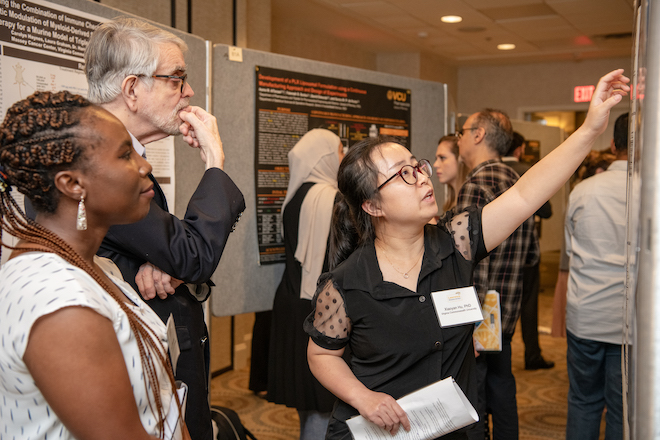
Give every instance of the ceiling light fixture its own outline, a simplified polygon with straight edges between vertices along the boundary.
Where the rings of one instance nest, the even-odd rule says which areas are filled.
[[[512,50],[516,48],[515,44],[507,43],[503,43],[505,44],[498,44],[497,47],[500,50]]]
[[[461,16],[452,15],[449,15],[441,17],[441,21],[445,23],[458,23],[462,21],[463,20]]]

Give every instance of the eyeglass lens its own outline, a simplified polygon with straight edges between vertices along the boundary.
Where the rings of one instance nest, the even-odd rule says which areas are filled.
[[[181,85],[180,92],[183,93],[187,80],[187,74],[182,75],[184,76],[168,75],[162,75],[156,74],[151,76],[154,78],[160,78],[173,80],[177,80],[181,81]]]
[[[417,173],[419,172],[423,173],[427,177],[431,177],[432,173],[432,168],[430,164],[426,159],[421,159],[416,166],[409,165],[403,166],[400,172],[402,179],[408,184],[413,185],[416,183],[418,178]]]

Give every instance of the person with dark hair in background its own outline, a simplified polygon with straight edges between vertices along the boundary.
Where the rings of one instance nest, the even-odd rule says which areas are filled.
[[[571,181],[571,189],[581,181],[604,171],[610,166],[610,164],[616,160],[616,155],[611,152],[611,148],[610,148],[599,151],[593,150],[589,154],[585,159],[574,175]]]
[[[172,314],[181,351],[176,370],[176,378],[186,383],[189,389],[186,417],[193,440],[212,440],[212,427],[208,388],[210,356],[207,331],[201,302],[207,299],[210,292],[208,283],[218,264],[230,233],[245,207],[242,193],[223,170],[225,156],[215,117],[198,107],[190,106],[189,102],[194,93],[187,79],[184,42],[173,34],[142,21],[128,18],[119,18],[102,24],[92,33],[85,55],[85,70],[89,86],[89,99],[118,117],[130,134],[137,152],[144,156],[145,144],[173,135],[183,134],[183,138],[191,147],[198,148],[206,169],[188,205],[184,219],[168,214],[167,203],[158,182],[151,176],[156,194],[147,217],[133,225],[111,226],[98,254],[112,259],[120,269],[126,281],[138,290],[165,323]]]
[[[624,312],[626,267],[626,218],[628,147],[628,112],[616,119],[611,149],[617,158],[605,171],[580,182],[570,193],[565,222],[566,252],[569,257],[569,275],[566,302],[567,366],[569,384],[566,435],[567,440],[598,439],[603,411],[606,407],[606,440],[623,439],[622,358],[622,343],[626,329]]]
[[[110,261],[95,255],[109,227],[137,221],[147,216],[154,193],[149,176],[152,167],[133,150],[130,136],[117,118],[79,96],[64,92],[38,92],[8,108],[0,130],[0,217],[3,230],[18,239],[7,262],[0,269],[0,303],[4,304],[0,324],[0,396],[0,431],[3,437],[78,440],[152,439],[165,437],[164,421],[169,411],[176,411],[177,419],[182,422],[175,382],[167,354],[168,344],[165,325],[122,277],[116,266]],[[13,186],[31,200],[37,214],[35,221],[25,217],[11,193]],[[179,423],[183,439],[190,439],[185,424]]]
[[[325,434],[330,414],[336,398],[319,383],[309,370],[306,353],[308,338],[303,329],[303,323],[312,308],[311,300],[316,290],[316,282],[323,271],[327,271],[327,245],[330,229],[331,216],[337,192],[337,171],[344,155],[341,140],[335,133],[325,129],[313,129],[304,135],[288,153],[290,178],[285,199],[282,208],[282,218],[286,260],[285,270],[276,292],[273,305],[268,367],[267,400],[297,409],[300,420],[300,440],[317,440]]]
[[[552,208],[549,200],[534,214],[535,226],[531,245],[526,257],[523,269],[523,287],[520,319],[521,323],[522,336],[525,347],[525,369],[529,370],[546,369],[554,367],[554,362],[545,360],[541,353],[538,331],[538,297],[540,285],[540,263],[539,230],[540,220],[552,217]],[[511,146],[502,160],[521,177],[532,165],[519,161],[524,154],[526,142],[523,136],[519,133],[514,131]]]
[[[358,414],[393,434],[401,428],[410,430],[410,421],[395,399],[442,379],[452,377],[473,404],[477,405],[477,385],[472,324],[441,328],[430,296],[433,292],[471,285],[476,264],[526,220],[565,183],[607,125],[609,110],[630,90],[622,70],[616,70],[601,78],[596,88],[585,123],[569,138],[524,175],[511,189],[484,206],[472,206],[464,210],[451,210],[434,225],[428,224],[438,211],[430,181],[432,170],[429,161],[416,159],[408,149],[392,138],[366,139],[352,146],[340,165],[338,177],[339,197],[335,207],[331,232],[331,271],[320,276],[313,302],[315,308],[305,321],[305,329],[310,336],[308,359],[311,371],[323,385],[338,397],[325,439],[351,439],[346,419]],[[469,432],[483,434],[465,427],[444,437],[448,439],[466,439]],[[348,346],[352,350],[349,364],[341,357]]]
[[[447,196],[443,208],[444,213],[455,206],[457,197],[458,191],[469,171],[465,164],[460,159],[458,147],[458,138],[453,133],[442,137],[439,141],[433,166],[440,182],[446,185],[447,191]]]

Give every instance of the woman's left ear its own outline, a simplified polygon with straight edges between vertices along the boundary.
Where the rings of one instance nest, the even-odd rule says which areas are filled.
[[[363,202],[361,206],[364,211],[368,214],[373,217],[381,217],[382,215],[382,211],[373,200],[368,200]]]

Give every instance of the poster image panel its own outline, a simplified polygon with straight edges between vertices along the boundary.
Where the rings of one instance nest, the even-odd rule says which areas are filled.
[[[411,108],[411,94],[409,90],[265,67],[256,65],[256,107],[255,177],[257,213],[257,228],[260,264],[276,263],[285,261],[283,238],[281,234],[281,209],[286,193],[289,177],[287,154],[300,138],[311,129],[324,128],[336,133],[340,138],[346,152],[352,145],[366,138],[381,135],[395,136],[406,146],[410,146]]]
[[[8,0],[0,0],[0,43],[2,51],[0,66],[0,120],[4,118],[4,112],[13,103],[26,97],[36,91],[53,91],[66,90],[85,96],[87,92],[87,85],[84,73],[84,52],[92,32],[97,28],[104,19],[96,16],[45,1],[37,0],[28,1]]]

